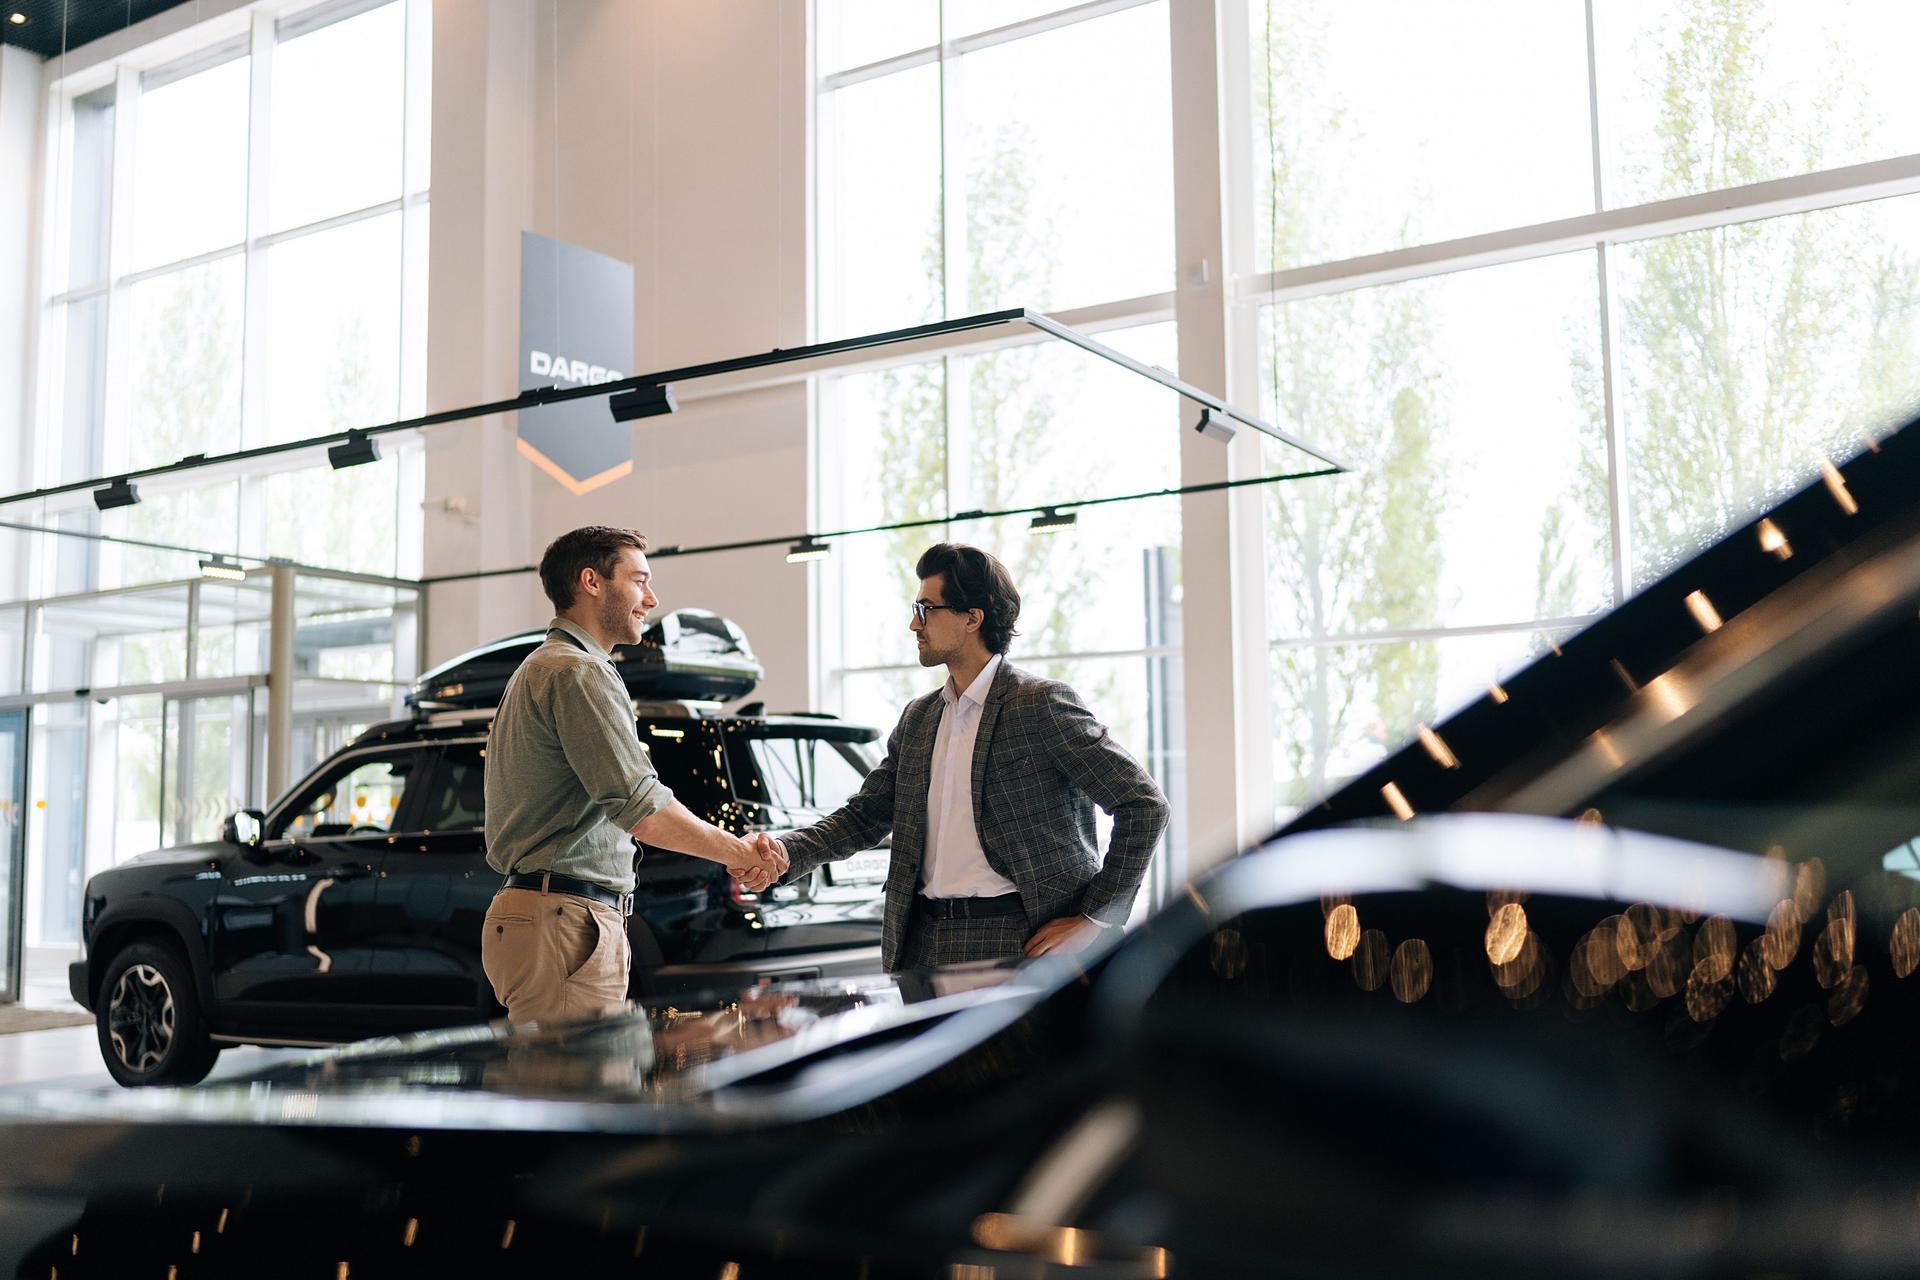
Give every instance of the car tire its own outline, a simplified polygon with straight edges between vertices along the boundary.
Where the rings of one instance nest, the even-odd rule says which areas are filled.
[[[105,968],[96,999],[96,1033],[105,1065],[116,1081],[125,1086],[194,1084],[206,1077],[221,1048],[211,1041],[190,965],[175,947],[156,941],[136,941],[116,952]]]

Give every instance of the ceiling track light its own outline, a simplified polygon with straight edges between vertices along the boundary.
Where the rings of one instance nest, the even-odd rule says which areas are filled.
[[[122,478],[94,491],[92,496],[97,508],[102,511],[134,505],[141,501],[137,488],[129,479]]]
[[[199,566],[202,577],[210,579],[233,581],[243,581],[247,576],[245,568],[235,561],[217,553],[213,558],[199,560]]]
[[[14,25],[24,25],[29,21],[26,13],[16,11],[9,14],[9,21]]]
[[[350,431],[346,442],[328,447],[328,459],[334,470],[380,461],[380,455],[376,440],[362,431]]]
[[[608,402],[613,421],[626,422],[649,417],[671,414],[677,411],[677,405],[671,389],[667,384],[651,384],[611,395]]]
[[[1077,513],[1070,511],[1061,513],[1052,507],[1048,507],[1040,514],[1035,516],[1030,523],[1030,532],[1037,533],[1057,534],[1073,529],[1077,524]]]
[[[1223,417],[1216,417],[1210,407],[1203,407],[1195,429],[1200,434],[1224,444],[1230,442],[1237,433],[1237,427],[1229,420]]]
[[[786,559],[790,563],[800,563],[827,558],[831,550],[829,544],[809,535],[790,546]]]

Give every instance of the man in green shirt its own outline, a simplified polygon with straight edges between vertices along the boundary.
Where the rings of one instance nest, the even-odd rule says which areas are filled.
[[[485,790],[489,864],[506,877],[486,916],[481,949],[484,970],[513,1022],[562,1020],[612,1014],[626,1009],[630,953],[625,923],[635,882],[632,839],[725,864],[751,892],[764,888],[786,870],[786,859],[775,842],[742,840],[696,817],[661,783],[637,737],[629,693],[610,661],[613,646],[641,641],[648,611],[657,605],[643,536],[628,530],[593,525],[561,535],[546,549],[538,572],[556,611],[545,642],[526,659],[507,685],[494,720],[486,756]]]

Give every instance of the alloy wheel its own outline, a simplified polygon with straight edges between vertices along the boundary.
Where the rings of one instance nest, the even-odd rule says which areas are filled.
[[[174,1040],[176,1011],[173,994],[164,975],[153,966],[142,963],[131,966],[122,973],[115,984],[108,1012],[108,1031],[115,1053],[129,1070],[143,1074],[158,1069]]]

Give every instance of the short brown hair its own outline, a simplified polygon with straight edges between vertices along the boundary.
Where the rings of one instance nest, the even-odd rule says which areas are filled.
[[[538,567],[543,590],[559,613],[572,607],[581,570],[591,568],[603,577],[611,577],[621,550],[629,548],[645,553],[649,548],[646,538],[636,531],[605,526],[586,526],[561,535],[547,546]]]
[[[984,615],[980,638],[990,652],[1004,655],[1017,632],[1014,627],[1021,608],[1020,597],[1005,566],[994,556],[972,545],[943,543],[929,548],[919,559],[915,572],[921,579],[943,575],[945,599],[941,603],[961,608],[980,609]]]

